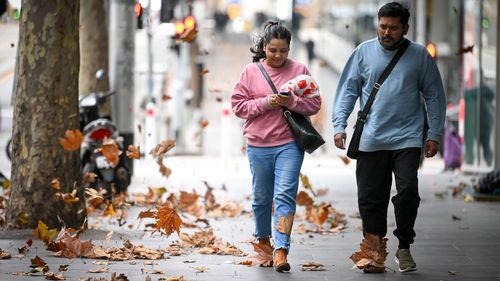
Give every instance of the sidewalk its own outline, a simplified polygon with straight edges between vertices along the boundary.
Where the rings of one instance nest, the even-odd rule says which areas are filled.
[[[35,241],[28,254],[6,260],[0,260],[0,280],[37,280],[33,277],[13,276],[11,272],[29,271],[30,259],[38,255],[54,270],[61,264],[69,264],[69,269],[64,274],[68,280],[79,280],[83,278],[110,278],[110,272],[123,273],[131,280],[145,280],[150,270],[160,270],[163,274],[151,274],[152,280],[167,280],[159,278],[184,276],[188,280],[409,280],[498,280],[500,272],[495,262],[500,258],[500,227],[497,223],[500,205],[493,203],[468,203],[451,197],[449,187],[456,185],[461,180],[470,180],[460,175],[436,172],[437,161],[427,161],[420,175],[420,188],[422,200],[416,227],[417,237],[412,250],[418,266],[418,271],[410,274],[403,274],[389,270],[398,268],[392,260],[398,243],[391,232],[394,228],[394,218],[391,206],[389,213],[388,255],[386,265],[390,269],[384,274],[367,274],[351,269],[353,263],[347,258],[357,250],[362,235],[359,229],[360,220],[356,216],[356,190],[354,176],[355,162],[345,166],[339,158],[307,156],[302,170],[309,178],[314,189],[327,188],[326,196],[316,198],[317,202],[331,203],[334,208],[347,216],[348,228],[339,234],[323,235],[313,233],[298,234],[296,227],[305,221],[299,218],[304,211],[304,207],[298,207],[292,235],[292,246],[289,258],[292,266],[291,273],[279,274],[270,268],[250,267],[234,264],[245,259],[244,257],[198,254],[191,251],[187,255],[171,256],[167,259],[155,260],[153,265],[145,265],[142,260],[118,262],[105,266],[109,273],[91,274],[86,271],[100,267],[88,259],[69,259],[52,257],[40,241]],[[250,201],[251,177],[245,157],[220,158],[216,157],[175,156],[166,158],[164,162],[173,172],[169,179],[162,177],[154,161],[141,160],[136,163],[137,168],[129,193],[146,192],[148,186],[166,187],[169,193],[177,193],[181,190],[203,194],[206,190],[203,180],[215,188],[214,192],[217,202],[228,200],[241,203],[246,211],[251,212]],[[90,216],[89,225],[99,222],[99,230],[89,230],[83,234],[82,240],[91,239],[96,246],[103,243],[109,247],[120,247],[127,238],[134,244],[142,244],[155,249],[164,248],[179,238],[175,232],[168,238],[144,230],[144,224],[137,221],[137,214],[149,208],[136,206],[128,210],[127,223],[119,228],[115,218],[107,220],[97,216]],[[247,214],[236,218],[208,219],[216,236],[250,254],[253,250],[248,242],[253,230],[253,221]],[[24,245],[26,240],[34,238],[31,230],[0,232],[0,247],[16,256],[18,248]],[[301,264],[315,262],[325,265],[325,271],[311,272],[300,270]],[[207,272],[197,273],[195,267],[208,267]],[[183,232],[192,233],[198,229],[181,228]],[[106,235],[113,230],[113,238],[106,242]],[[433,194],[445,192],[444,198]],[[224,184],[228,191],[221,190]]]

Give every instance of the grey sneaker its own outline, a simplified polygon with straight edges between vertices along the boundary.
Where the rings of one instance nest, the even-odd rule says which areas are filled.
[[[395,256],[395,261],[399,266],[399,271],[402,272],[408,272],[415,271],[417,270],[416,265],[412,257],[409,249],[398,249]]]

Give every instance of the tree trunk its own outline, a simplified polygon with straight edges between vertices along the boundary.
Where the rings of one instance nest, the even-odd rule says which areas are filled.
[[[6,214],[6,228],[35,228],[39,219],[51,227],[79,227],[86,217],[85,204],[81,188],[77,188],[78,203],[68,204],[55,198],[56,190],[50,187],[51,180],[56,177],[62,186],[60,192],[70,193],[75,185],[79,187],[80,169],[79,151],[65,151],[59,142],[59,137],[63,137],[66,130],[74,130],[79,128],[78,101],[79,44],[79,1],[71,0],[54,0],[36,1],[22,0],[22,14],[20,26],[19,52],[16,75],[17,79],[14,103],[13,137],[12,190]]]
[[[97,83],[95,75],[97,70],[102,69],[109,73],[108,29],[106,17],[106,5],[107,1],[99,0],[86,0],[81,2],[80,7],[80,62],[79,85],[79,95],[83,96],[96,91],[108,91],[110,88],[109,77]],[[111,115],[111,104],[109,98],[100,109],[100,113],[106,115]]]

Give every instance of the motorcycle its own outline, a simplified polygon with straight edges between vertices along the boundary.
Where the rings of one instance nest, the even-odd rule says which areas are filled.
[[[118,163],[110,163],[99,148],[102,146],[105,140],[114,142],[118,147],[120,151],[123,151],[123,139],[119,134],[115,125],[112,121],[110,115],[105,115],[100,112],[103,104],[112,95],[116,93],[114,91],[102,92],[94,91],[94,92],[79,98],[79,107],[80,129],[84,137],[80,151],[82,170],[84,177],[88,172],[97,175],[96,180],[89,186],[97,190],[103,188],[107,191],[105,198],[110,199],[113,193],[117,193],[126,192],[131,180],[131,174],[125,158],[125,153],[120,154]],[[96,73],[96,84],[107,77],[106,71],[100,69]]]

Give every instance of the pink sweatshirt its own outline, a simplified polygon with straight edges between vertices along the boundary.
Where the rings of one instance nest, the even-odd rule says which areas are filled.
[[[281,145],[295,140],[283,115],[282,108],[272,109],[266,100],[268,96],[274,94],[270,86],[255,62],[246,66],[240,75],[240,77],[235,86],[231,97],[232,109],[236,116],[246,120],[243,129],[243,133],[246,138],[249,145],[260,147],[268,147]],[[304,74],[310,75],[309,71],[305,65],[289,58],[282,68],[273,68],[269,66],[264,62],[262,63],[278,90],[285,83],[299,75]],[[319,95],[313,98],[304,98],[291,94],[287,108],[295,112],[308,116],[312,115],[319,111],[321,104],[321,99]]]

